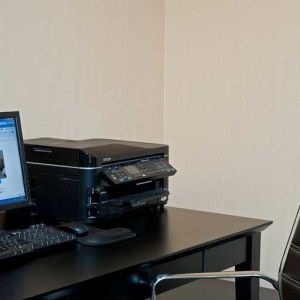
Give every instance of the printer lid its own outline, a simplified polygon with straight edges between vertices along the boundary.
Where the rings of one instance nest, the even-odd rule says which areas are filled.
[[[102,164],[131,159],[162,154],[164,155],[168,155],[168,145],[149,143],[140,142],[106,139],[69,140],[45,137],[46,138],[41,138],[25,140],[25,148],[27,161],[33,162],[83,167],[94,167],[101,166]]]

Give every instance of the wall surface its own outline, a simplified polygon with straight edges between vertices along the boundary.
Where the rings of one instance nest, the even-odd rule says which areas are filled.
[[[279,0],[212,0],[208,1],[190,0],[166,0],[165,101],[165,142],[170,144],[170,159],[179,170],[171,181],[171,197],[170,204],[182,207],[262,218],[271,219],[275,223],[262,234],[262,269],[276,275],[283,249],[300,197],[300,40],[300,2],[296,0],[283,1]]]
[[[151,141],[161,141],[163,137],[163,116],[164,6],[162,0],[124,0],[120,1],[112,0],[53,0],[49,1],[41,0],[0,0],[0,111],[11,110],[20,110],[25,138],[45,136],[72,138],[104,137]]]

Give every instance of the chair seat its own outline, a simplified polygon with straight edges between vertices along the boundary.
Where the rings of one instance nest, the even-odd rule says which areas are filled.
[[[158,295],[157,300],[177,300],[181,299],[190,300],[235,300],[235,286],[233,282],[226,281],[222,280],[198,280],[193,282]],[[260,300],[279,300],[279,296],[275,290],[266,288],[260,288]]]

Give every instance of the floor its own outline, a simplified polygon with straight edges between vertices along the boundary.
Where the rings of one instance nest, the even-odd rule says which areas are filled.
[[[188,300],[225,300],[235,300],[235,294],[234,283],[226,281],[220,280],[206,280],[204,281],[197,281],[190,283],[178,288],[169,291],[162,294],[157,297],[158,300],[177,300],[181,299]],[[271,289],[261,288],[260,293],[260,300],[279,300],[277,292]]]

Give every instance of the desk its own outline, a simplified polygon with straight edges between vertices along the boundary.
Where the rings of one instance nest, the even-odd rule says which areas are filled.
[[[155,212],[130,218],[125,225],[137,233],[137,237],[117,244],[97,248],[89,247],[78,244],[75,247],[44,256],[0,272],[0,300],[9,300],[39,297],[50,295],[54,297],[69,292],[75,291],[78,297],[84,294],[87,300],[87,294],[95,289],[99,295],[99,299],[144,299],[147,291],[143,283],[158,272],[188,272],[217,271],[233,266],[238,270],[251,270],[259,269],[260,257],[260,232],[270,225],[271,221],[225,215],[177,208],[167,207],[161,212]],[[243,280],[236,283],[237,299],[254,300],[258,294],[258,283],[254,280]],[[172,288],[172,286],[165,286],[163,290]]]

